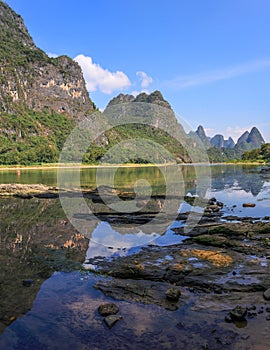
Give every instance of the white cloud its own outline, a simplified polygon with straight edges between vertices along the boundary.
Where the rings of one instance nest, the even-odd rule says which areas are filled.
[[[106,94],[110,94],[115,91],[123,89],[129,87],[131,83],[127,75],[121,71],[111,72],[107,69],[102,68],[100,65],[93,62],[91,57],[82,55],[75,56],[74,60],[79,63],[82,69],[86,83],[87,89],[90,93],[98,90]]]
[[[131,95],[134,95],[132,96],[137,97],[139,94],[144,93],[149,94],[149,91],[147,90],[143,90],[139,91],[135,90],[131,92]]]
[[[179,89],[189,87],[203,85],[211,83],[216,81],[225,80],[257,71],[270,68],[270,60],[261,60],[245,63],[238,65],[229,67],[218,70],[210,71],[192,75],[188,76],[180,76],[174,79],[165,82],[165,85],[168,86]]]
[[[214,129],[212,128],[207,128],[205,127],[204,129],[207,136],[212,137],[217,134],[219,133]]]
[[[47,55],[51,58],[56,58],[60,55],[56,55],[58,54],[48,52]]]
[[[140,71],[136,72],[136,74],[137,76],[141,82],[141,87],[144,88],[148,87],[153,81],[152,77],[148,76],[145,72],[141,71]]]

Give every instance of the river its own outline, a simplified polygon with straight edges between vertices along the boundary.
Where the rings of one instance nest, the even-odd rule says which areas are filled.
[[[142,167],[98,168],[81,168],[79,176],[81,188],[89,190],[94,189],[99,185],[107,189],[111,186],[122,193],[134,192],[140,194],[135,205],[148,208],[147,214],[153,213],[155,222],[156,209],[162,207],[167,196],[174,199],[175,215],[165,217],[169,220],[161,223],[163,216],[152,227],[147,220],[137,226],[130,222],[122,224],[110,216],[104,216],[104,205],[114,205],[115,202],[105,203],[85,201],[91,208],[91,220],[86,217],[83,224],[88,226],[85,231],[76,224],[83,217],[79,210],[81,203],[76,207],[75,229],[67,218],[70,214],[65,206],[65,200],[56,198],[35,198],[27,199],[12,197],[1,197],[0,202],[1,233],[0,248],[1,253],[0,292],[0,349],[168,349],[207,348],[206,341],[215,349],[222,348],[210,342],[212,331],[209,324],[217,323],[215,331],[219,338],[226,337],[230,338],[228,348],[243,349],[245,337],[233,348],[234,334],[230,326],[216,319],[217,315],[206,310],[197,310],[190,308],[192,298],[188,305],[171,312],[161,306],[119,299],[118,304],[123,318],[109,331],[96,310],[103,301],[114,301],[94,287],[98,280],[107,279],[86,270],[93,267],[89,262],[93,257],[99,259],[130,255],[139,252],[142,246],[164,246],[181,244],[186,237],[175,233],[174,229],[182,228],[186,224],[176,219],[177,215],[192,210],[198,213],[202,212],[201,205],[192,206],[185,200],[186,196],[193,198],[201,197],[208,199],[214,197],[223,203],[221,219],[226,222],[226,217],[249,218],[262,222],[270,215],[270,173],[261,171],[262,167],[246,165],[219,165],[194,167],[187,165],[174,168]],[[77,181],[72,181],[78,174],[78,169],[47,169],[0,170],[0,183],[44,184],[49,186],[78,187]],[[146,199],[148,195],[155,198],[153,203],[147,207]],[[181,320],[185,320],[186,327],[184,332],[181,327]],[[243,207],[243,203],[253,203],[254,207]],[[169,195],[166,188],[169,182],[172,191]],[[172,194],[180,197],[176,201]]]

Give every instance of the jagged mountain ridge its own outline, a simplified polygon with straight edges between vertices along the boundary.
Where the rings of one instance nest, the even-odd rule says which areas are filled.
[[[231,137],[230,137],[226,140],[225,140],[223,135],[219,134],[218,134],[211,138],[210,143],[212,147],[225,148],[233,148],[235,145],[235,143]]]
[[[206,136],[204,128],[200,125],[196,130],[196,134],[200,137],[206,148],[215,147],[222,149],[234,149],[237,153],[258,148],[260,148],[265,142],[259,130],[255,127],[252,128],[250,132],[246,130],[239,138],[235,144],[233,140],[230,136],[227,141],[222,134],[218,134],[211,138]]]
[[[108,103],[107,107],[109,107],[116,104],[123,103],[131,102],[150,103],[156,104],[158,105],[165,108],[172,109],[168,101],[165,100],[160,91],[157,90],[149,94],[147,94],[144,92],[141,93],[136,96],[135,96],[128,94],[122,94],[122,93],[115,97]]]

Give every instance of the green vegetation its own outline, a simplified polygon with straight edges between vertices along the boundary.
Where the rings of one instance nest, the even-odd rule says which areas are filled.
[[[14,114],[2,113],[0,120],[0,164],[10,164],[8,165],[18,164],[27,165],[45,163],[54,163],[58,161],[59,153],[67,136],[71,131],[74,124],[72,120],[61,114],[51,113],[46,112],[42,113],[37,113],[29,110],[22,114]]]
[[[58,114],[54,112],[35,112],[27,109],[25,113],[14,114],[2,113],[0,120],[0,164],[5,165],[29,165],[45,163],[54,163],[58,162],[59,155],[62,148],[67,137],[75,125],[74,121],[63,114]],[[114,163],[130,163],[137,164],[158,163],[171,162],[176,160],[180,162],[184,161],[188,162],[189,158],[187,153],[183,146],[169,135],[162,131],[149,126],[137,124],[132,124],[115,127],[99,137],[90,145],[83,158],[83,162],[89,164],[97,164],[103,156],[103,162]],[[78,160],[80,143],[77,152],[73,147],[70,151],[70,155],[65,158],[70,161]],[[143,140],[143,153],[138,155],[133,141],[139,139]],[[79,139],[88,142],[87,137],[87,132],[79,134]],[[117,148],[115,152],[109,152],[110,148],[118,145],[120,142],[121,146]]]
[[[268,163],[270,162],[270,143],[266,143],[261,146],[261,148],[259,148],[249,151],[244,152],[242,156],[242,160],[245,161],[259,162]]]
[[[221,163],[235,161],[241,156],[237,154],[234,149],[226,148],[220,148],[215,146],[208,149],[207,152],[209,159],[210,163]]]
[[[190,162],[190,159],[184,147],[164,131],[142,124],[128,124],[115,127],[107,131],[96,139],[89,147],[83,157],[83,163],[92,164],[96,164],[100,162],[111,164],[139,164],[179,162]],[[64,158],[66,162],[72,162],[80,160],[80,151],[81,145],[85,144],[89,138],[86,130],[81,130],[77,136],[77,140],[73,148],[65,150],[65,154]]]

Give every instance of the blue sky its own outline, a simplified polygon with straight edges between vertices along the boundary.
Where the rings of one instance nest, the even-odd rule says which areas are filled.
[[[90,95],[98,107],[104,108],[109,100],[119,93],[135,93],[159,89],[172,106],[177,115],[181,115],[194,130],[200,123],[206,128],[209,135],[219,133],[236,138],[254,125],[258,126],[266,140],[270,140],[270,0],[166,0],[138,0],[134,1],[118,0],[23,0],[6,0],[8,4],[23,17],[31,35],[38,46],[48,53],[57,55],[66,54],[76,60],[82,65]]]

